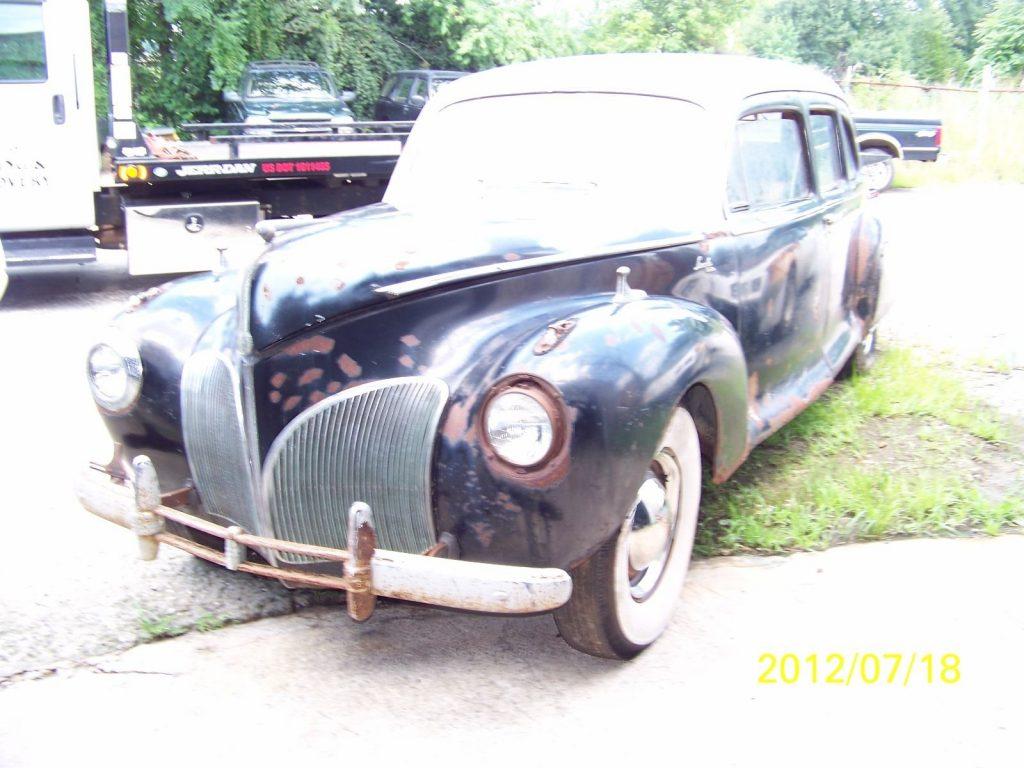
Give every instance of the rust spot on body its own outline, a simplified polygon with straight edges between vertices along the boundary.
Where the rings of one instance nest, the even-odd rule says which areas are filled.
[[[302,276],[298,276],[295,281],[297,285],[303,285],[305,281],[303,277]]]
[[[286,413],[290,411],[295,409],[302,401],[302,396],[294,395],[285,400],[282,410]]]
[[[360,376],[362,372],[362,367],[352,358],[344,352],[337,360],[337,364],[341,371],[351,378],[354,378]]]
[[[317,403],[324,399],[327,395],[322,391],[316,390],[309,394],[308,398],[308,402],[312,405]]]
[[[574,318],[569,318],[551,324],[547,328],[541,338],[536,344],[533,351],[535,355],[543,355],[560,345],[576,326],[578,321]]]
[[[262,294],[265,300],[271,300],[271,291],[269,285],[264,284],[262,288]]]
[[[407,354],[404,354],[398,358],[398,362],[404,367],[409,368],[413,368],[415,364],[414,360]]]
[[[463,402],[453,403],[449,410],[447,418],[442,429],[442,433],[444,437],[453,443],[459,442],[465,440],[469,432],[469,406],[468,402],[464,401]]]
[[[503,259],[506,261],[517,261],[522,257],[518,254],[513,252],[508,253],[504,254]]]
[[[327,385],[326,391],[330,394],[334,394],[341,391],[342,387],[341,383],[337,381],[332,381]]]
[[[333,339],[322,335],[317,335],[297,341],[285,348],[284,354],[294,356],[311,353],[324,354],[328,354],[333,350],[335,343]]]
[[[304,372],[298,380],[298,386],[305,386],[320,379],[324,373],[323,369],[319,368],[310,368]]]
[[[469,527],[473,532],[479,543],[485,547],[489,547],[493,541],[494,533],[494,529],[489,523],[482,521],[478,521],[469,524]]]
[[[403,260],[395,263],[395,269],[399,271],[403,271],[408,267],[410,262],[407,260]]]
[[[408,347],[418,347],[421,343],[417,336],[410,334],[408,334],[401,337],[400,340],[402,344]]]
[[[271,402],[275,404],[280,403],[282,396],[280,392],[275,390],[270,392],[268,397]]]
[[[278,389],[288,380],[288,376],[282,372],[277,372],[270,380],[271,385],[276,389]]]

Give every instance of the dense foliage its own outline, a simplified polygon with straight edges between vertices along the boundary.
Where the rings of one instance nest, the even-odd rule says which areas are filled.
[[[356,113],[367,117],[389,72],[412,67],[476,70],[536,58],[587,52],[703,50],[745,52],[812,63],[839,76],[850,68],[858,75],[909,74],[926,83],[975,78],[983,65],[992,62],[1004,76],[1024,75],[1024,0],[603,0],[589,15],[564,13],[553,0],[128,0],[137,118],[143,124],[173,124],[222,116],[222,89],[234,88],[248,60],[289,58],[317,60],[334,74],[340,86],[357,90]],[[102,0],[91,0],[97,65],[98,109],[105,112],[105,90]]]

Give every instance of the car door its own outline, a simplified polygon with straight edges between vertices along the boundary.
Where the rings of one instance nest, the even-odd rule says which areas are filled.
[[[93,97],[90,32],[87,3],[83,0],[60,2],[53,0],[0,0],[0,102],[5,117],[0,122],[0,229],[6,232],[88,228],[95,224],[93,195],[98,188],[99,174],[98,145]]]
[[[856,192],[856,177],[855,156],[851,144],[850,127],[838,105],[819,102],[810,104],[808,128],[817,189],[822,203],[822,213],[828,256],[828,292],[822,316],[825,355],[831,366],[837,369],[844,360],[855,331],[853,310],[844,299],[852,243],[861,202]]]
[[[827,292],[828,265],[819,202],[815,194],[806,141],[806,115],[797,99],[760,106],[745,112],[735,124],[727,189],[727,219],[739,275],[735,290],[738,306],[738,330],[747,360],[751,405],[763,418],[754,431],[770,431],[769,427],[822,364],[822,311]]]

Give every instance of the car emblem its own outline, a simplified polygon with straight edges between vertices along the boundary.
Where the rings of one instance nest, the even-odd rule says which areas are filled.
[[[186,230],[191,233],[197,233],[203,230],[205,225],[203,217],[200,214],[194,213],[185,216],[184,225]]]

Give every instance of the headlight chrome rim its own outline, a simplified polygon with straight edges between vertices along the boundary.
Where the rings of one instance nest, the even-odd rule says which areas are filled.
[[[564,403],[558,390],[546,381],[529,374],[518,374],[503,379],[491,388],[480,412],[479,427],[487,453],[495,465],[518,476],[549,470],[553,463],[564,464],[560,459],[567,452],[569,427]],[[492,405],[500,398],[507,395],[524,395],[534,401],[543,409],[551,426],[551,439],[548,448],[540,458],[528,464],[517,463],[502,454],[492,441],[488,424]]]
[[[120,332],[108,331],[98,342],[92,345],[86,357],[86,375],[94,401],[102,411],[114,415],[124,414],[134,406],[140,396],[143,374],[141,356],[135,342]],[[105,391],[99,379],[94,362],[96,355],[108,352],[120,359],[120,368],[125,380],[120,392],[115,394]]]

